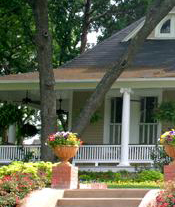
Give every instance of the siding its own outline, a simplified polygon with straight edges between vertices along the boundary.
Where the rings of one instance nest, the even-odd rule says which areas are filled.
[[[84,142],[84,144],[103,144],[103,136],[104,116],[104,104],[102,104],[102,106],[96,111],[98,111],[100,115],[100,119],[96,122],[94,123],[90,123],[87,127],[82,135],[82,138],[81,138]],[[88,99],[92,92],[88,92],[88,91],[86,92],[74,92],[73,95],[73,106],[72,119],[72,123],[74,122],[80,111],[83,107],[87,99]]]

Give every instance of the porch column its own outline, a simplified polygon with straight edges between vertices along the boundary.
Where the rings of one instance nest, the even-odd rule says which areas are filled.
[[[16,136],[16,128],[15,124],[11,125],[10,124],[8,131],[8,143],[15,144]]]
[[[123,101],[122,118],[122,123],[121,140],[121,159],[119,165],[120,166],[130,166],[129,161],[128,163],[129,147],[129,140],[130,122],[130,97],[131,89],[129,88],[121,88],[120,92],[123,93]]]

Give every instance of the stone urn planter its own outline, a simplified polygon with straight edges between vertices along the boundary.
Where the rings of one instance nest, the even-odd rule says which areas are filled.
[[[48,144],[52,149],[55,155],[59,158],[60,158],[61,162],[56,165],[55,164],[52,168],[52,177],[51,186],[52,188],[63,189],[77,189],[78,187],[78,167],[76,167],[69,163],[69,159],[75,156],[78,150],[81,143],[81,142],[76,133],[68,132],[63,132],[65,131],[61,132],[56,132],[55,134],[51,134],[48,138]]]
[[[68,162],[70,159],[71,158],[75,156],[79,148],[79,146],[73,145],[59,145],[61,146],[57,145],[59,146],[55,146],[53,149],[55,155],[59,158],[60,158],[62,163],[68,163]]]
[[[169,157],[173,158],[173,161],[169,164],[171,165],[175,165],[175,146],[173,145],[164,145],[165,152],[166,152]]]

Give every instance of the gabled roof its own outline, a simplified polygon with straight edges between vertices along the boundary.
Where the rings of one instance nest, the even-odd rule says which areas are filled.
[[[125,48],[125,44],[121,43],[123,39],[127,36],[141,24],[144,20],[144,18],[142,18],[127,27],[121,30],[105,40],[98,44],[96,46],[89,50],[72,60],[63,65],[62,68],[94,68],[109,67],[111,63],[112,63],[117,59],[118,59],[121,54]]]
[[[141,18],[141,19],[135,22],[124,29],[116,33],[91,49],[72,60],[68,62],[58,69],[54,69],[54,73],[56,81],[60,81],[66,82],[80,80],[84,81],[91,80],[98,80],[102,78],[107,69],[119,59],[122,53],[128,46],[128,42],[123,42],[123,40],[141,24],[142,24],[145,18]],[[120,77],[125,79],[132,78],[156,78],[175,77],[175,40],[157,40],[146,40],[143,46],[138,53],[135,58],[131,67],[123,72]],[[0,77],[0,81],[28,81],[30,82],[35,81],[39,81],[38,72],[34,72],[32,73],[27,73],[23,74],[11,75]]]
[[[99,70],[108,68],[116,62],[117,62],[127,47],[129,42],[123,42],[124,39],[141,24],[142,24],[145,18],[141,18],[141,19],[135,22],[129,26],[113,35],[90,50],[84,53],[78,57],[70,61],[62,66],[62,68],[72,69],[73,68],[78,68],[99,69]],[[164,68],[167,70],[175,70],[175,40],[171,39],[164,39],[160,40],[152,39],[147,39],[142,47],[139,51],[134,60],[132,68],[139,69],[143,68],[145,69]]]

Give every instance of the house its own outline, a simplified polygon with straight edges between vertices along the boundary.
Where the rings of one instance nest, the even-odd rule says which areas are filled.
[[[106,95],[101,107],[96,113],[98,118],[95,123],[90,123],[83,134],[82,139],[84,142],[73,162],[77,164],[92,164],[96,166],[104,164],[113,165],[122,168],[130,167],[134,163],[151,163],[150,154],[150,150],[154,149],[161,132],[162,126],[153,119],[153,110],[155,106],[163,101],[175,100],[175,8],[156,26],[149,36],[135,58],[132,67],[124,71]],[[56,83],[55,87],[57,99],[63,99],[62,108],[69,111],[69,129],[82,108],[86,100],[90,96],[100,80],[111,65],[118,61],[122,53],[126,48],[130,40],[140,29],[144,23],[144,17],[120,31],[116,33],[93,48],[87,51],[73,60],[68,62],[60,68],[54,70]],[[19,101],[26,97],[26,90],[30,99],[36,102],[39,100],[39,81],[37,72],[23,74],[11,75],[0,77],[0,100]],[[57,107],[59,109],[59,100]],[[38,106],[34,103],[33,106]]]

